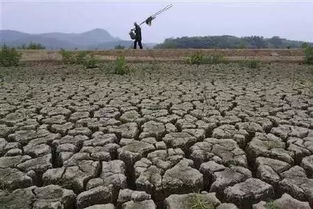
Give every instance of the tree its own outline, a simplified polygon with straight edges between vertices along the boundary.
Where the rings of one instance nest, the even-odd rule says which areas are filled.
[[[116,44],[115,49],[125,49],[125,46],[123,46],[119,44],[120,45],[117,45]]]
[[[272,38],[268,40],[273,46],[275,48],[282,48],[283,43],[282,39],[278,36],[273,36]]]

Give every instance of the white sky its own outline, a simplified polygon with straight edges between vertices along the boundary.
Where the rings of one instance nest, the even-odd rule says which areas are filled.
[[[271,37],[275,35],[290,39],[296,40],[309,41],[313,42],[313,0],[239,0],[206,0],[190,1],[186,0],[174,1],[161,0],[148,1],[128,0],[130,1],[116,0],[114,1],[102,0],[5,0],[0,0],[0,29],[8,29],[31,33],[60,32],[82,32],[96,28],[102,28],[108,30],[113,36],[117,36],[123,39],[129,39],[128,34],[129,30],[135,21],[140,22],[168,4],[173,3],[174,7],[166,13],[162,14],[153,22],[152,27],[146,26],[142,27],[144,42],[160,42],[169,37],[194,36],[217,35],[233,35],[240,36],[261,35],[267,37]]]

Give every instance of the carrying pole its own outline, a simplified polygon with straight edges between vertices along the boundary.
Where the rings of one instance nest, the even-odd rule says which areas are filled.
[[[155,17],[160,14],[168,10],[172,7],[174,6],[171,4],[169,5],[168,5],[164,8],[153,15],[151,16]]]
[[[155,16],[157,16],[164,12],[168,10],[172,7],[173,7],[173,4],[169,4],[171,5],[168,5],[151,16],[145,20],[141,23],[139,24],[141,25],[145,23],[149,24],[150,23],[151,25],[151,21],[157,17]]]

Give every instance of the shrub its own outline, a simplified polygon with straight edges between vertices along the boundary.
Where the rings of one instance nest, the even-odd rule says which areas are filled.
[[[200,52],[196,52],[187,58],[187,63],[190,64],[194,64],[198,65],[203,64],[216,64],[225,63],[225,60],[223,56],[221,55],[215,55],[205,56]]]
[[[275,204],[273,200],[272,200],[268,202],[267,202],[265,206],[266,209],[279,209],[279,207]]]
[[[25,48],[28,49],[45,49],[45,47],[39,43],[31,43]]]
[[[120,45],[115,46],[115,49],[125,49],[125,46],[123,46],[119,44]]]
[[[4,81],[4,76],[0,74],[0,86],[3,85]]]
[[[305,57],[305,63],[308,64],[313,65],[313,48],[312,46],[308,46],[304,49]]]
[[[86,57],[88,54],[86,51],[82,51],[78,52],[78,53],[75,57],[75,64],[85,64],[86,60],[87,62]]]
[[[192,202],[192,204],[191,209],[214,209],[214,205],[213,205],[210,203],[206,202],[206,201],[201,199],[201,198],[197,196],[193,198],[191,202]]]
[[[210,64],[217,64],[224,63],[226,62],[223,56],[221,55],[212,55],[207,57],[206,56],[207,63]]]
[[[0,66],[8,67],[13,66],[18,66],[21,58],[21,54],[14,48],[7,47],[5,44],[1,49],[0,54]]]
[[[16,47],[19,49],[45,49],[45,45],[44,47],[43,45],[39,43],[35,43],[31,42],[31,43],[27,45],[25,44],[24,44],[21,46]]]
[[[255,69],[260,67],[260,61],[256,60],[246,60],[242,62],[241,61],[241,65],[244,67],[250,68],[251,69]]]
[[[309,45],[308,43],[303,43],[301,46],[301,48],[305,49],[310,46]]]
[[[204,58],[203,54],[199,52],[197,52],[193,54],[187,58],[187,63],[190,64],[194,65],[195,64],[197,65],[204,64],[205,61]]]
[[[60,53],[62,57],[62,62],[65,64],[75,64],[76,62],[76,58],[75,60],[74,54],[73,52],[67,51],[63,49],[61,49]]]
[[[95,55],[87,55],[84,59],[83,65],[87,68],[96,68],[97,66],[97,61],[94,56]]]
[[[79,65],[81,64],[87,68],[93,68],[97,67],[97,61],[94,56],[95,55],[89,55],[88,52],[84,51],[76,52],[67,51],[63,49],[60,52],[60,53],[62,57],[62,62],[65,64],[76,65],[74,64]]]
[[[129,72],[129,67],[127,65],[126,60],[124,56],[118,56],[114,64],[114,74],[123,75]]]

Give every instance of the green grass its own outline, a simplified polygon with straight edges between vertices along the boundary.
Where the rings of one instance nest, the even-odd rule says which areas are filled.
[[[82,63],[85,68],[96,68],[97,66],[98,60],[95,60],[97,59],[93,56],[95,55],[90,54],[92,55],[87,55],[84,60],[83,63]]]
[[[197,52],[187,57],[186,62],[188,64],[194,65],[207,64],[217,64],[224,63],[226,62],[223,56],[221,55],[216,55],[204,56],[201,52]]]
[[[240,65],[243,67],[244,67],[252,69],[256,69],[260,67],[261,63],[260,61],[256,60],[245,60],[241,62],[240,61]]]
[[[212,205],[212,204],[205,201],[198,196],[197,196],[192,200],[192,204],[191,209],[214,209],[214,205]]]
[[[97,67],[98,59],[97,61],[93,54],[89,54],[88,52],[84,51],[77,52],[67,51],[63,49],[60,52],[60,53],[62,57],[62,62],[67,65],[82,65],[86,68],[95,68]]]
[[[311,78],[309,79],[308,80],[306,84],[309,89],[309,94],[313,96],[313,68],[312,66],[311,73]]]
[[[84,64],[86,62],[86,58],[88,54],[86,51],[80,51],[75,57],[73,54],[74,58],[72,59],[75,59],[75,64]]]
[[[118,56],[115,61],[114,64],[113,69],[114,69],[113,73],[115,74],[122,75],[126,74],[130,72],[129,66],[127,64],[126,60],[124,56]]]
[[[265,206],[266,209],[280,209],[277,205],[276,206],[273,200],[272,200],[268,202],[267,202]]]
[[[7,45],[3,45],[1,48],[0,53],[0,66],[6,67],[17,66],[18,66],[22,55],[20,54],[22,53],[17,52],[15,48],[11,48],[6,46]]]
[[[62,57],[62,62],[65,64],[75,64],[76,62],[76,58],[74,57],[74,53],[69,51],[67,51],[63,49],[61,49],[60,53]]]
[[[307,46],[304,50],[305,58],[305,62],[306,64],[313,65],[313,47],[311,46]]]

